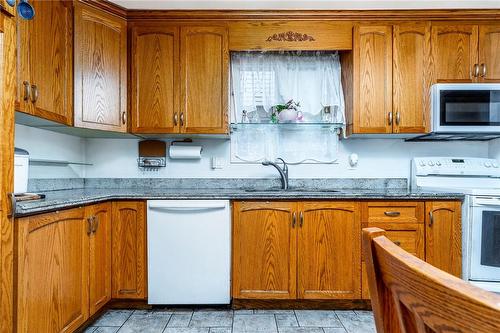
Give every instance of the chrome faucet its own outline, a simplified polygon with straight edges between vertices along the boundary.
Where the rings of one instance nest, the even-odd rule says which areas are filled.
[[[262,165],[267,166],[272,166],[276,168],[280,174],[282,187],[283,191],[288,189],[288,166],[286,162],[281,158],[277,158],[277,160],[280,160],[283,164],[283,168],[282,168],[277,164],[275,162],[267,161],[262,162]]]

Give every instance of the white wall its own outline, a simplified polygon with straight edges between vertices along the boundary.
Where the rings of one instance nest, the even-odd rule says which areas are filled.
[[[16,124],[15,129],[15,147],[27,150],[30,154],[30,158],[37,159],[64,160],[76,162],[85,162],[85,139],[41,129]],[[30,178],[62,178],[85,177],[85,167],[79,166],[66,166],[30,165]]]
[[[349,139],[340,143],[338,164],[314,164],[294,165],[290,166],[290,178],[337,178],[370,177],[380,178],[391,177],[396,178],[409,176],[411,158],[415,156],[456,156],[487,157],[489,152],[488,143],[474,142],[433,142],[407,143],[400,139]],[[90,178],[121,177],[209,178],[247,178],[276,177],[277,173],[273,168],[252,164],[230,164],[230,141],[217,139],[205,140],[195,140],[193,144],[201,144],[203,148],[203,159],[192,161],[167,160],[167,167],[157,172],[148,172],[140,171],[137,166],[137,140],[109,139],[88,139],[86,147],[87,161],[94,164],[86,169],[86,176]],[[211,156],[224,158],[224,168],[216,170],[211,169]],[[348,155],[356,152],[359,156],[359,166],[353,170],[348,164]]]
[[[85,139],[20,125],[16,125],[15,143],[17,147],[28,150],[33,158],[75,161],[93,163],[89,167],[73,166],[31,166],[30,178],[60,178],[83,177],[96,178],[145,177],[186,178],[246,178],[277,177],[276,171],[272,168],[254,164],[230,164],[230,141],[221,139],[211,139],[195,140],[193,144],[201,144],[204,149],[202,159],[193,161],[167,160],[167,167],[157,172],[141,171],[137,166],[137,139]],[[410,163],[411,157],[431,155],[489,157],[500,159],[500,140],[489,142],[435,142],[407,143],[400,139],[348,139],[340,143],[338,164],[307,164],[290,166],[290,178],[337,178],[370,177],[380,178],[391,177],[397,178],[409,176]],[[359,166],[353,169],[348,166],[348,155],[356,152],[359,156]],[[224,159],[223,169],[212,170],[211,165],[211,156]]]

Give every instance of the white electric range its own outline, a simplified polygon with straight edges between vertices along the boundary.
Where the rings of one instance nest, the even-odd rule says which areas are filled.
[[[411,189],[426,192],[448,192],[465,194],[465,200],[462,207],[462,231],[463,279],[487,290],[500,293],[500,167],[497,160],[481,158],[419,157],[412,160],[411,173]]]

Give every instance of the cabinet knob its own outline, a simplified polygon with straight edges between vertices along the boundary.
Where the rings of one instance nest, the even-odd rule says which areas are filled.
[[[387,216],[392,217],[396,217],[400,216],[400,212],[398,211],[386,211],[383,213]]]
[[[398,112],[400,111],[396,112],[396,125],[398,125],[399,127],[400,123],[400,112]]]
[[[394,244],[398,246],[401,246],[401,242],[399,241],[394,241]]]
[[[180,125],[181,127],[184,126],[184,112],[181,112],[180,117]]]
[[[30,97],[31,93],[31,87],[29,82],[28,81],[24,81],[23,84],[24,90],[23,99],[24,101],[28,101]]]
[[[429,213],[429,227],[432,227],[434,223],[433,214],[433,213],[431,210]]]
[[[301,228],[303,227],[304,223],[304,218],[302,210],[299,215],[299,224]]]
[[[122,124],[125,125],[127,120],[126,112],[122,112]]]
[[[88,219],[87,217],[87,235],[90,235],[92,232],[93,217],[89,217]]]
[[[473,69],[473,75],[474,77],[478,77],[479,75],[479,66],[478,64],[474,64]]]
[[[99,220],[97,216],[94,216],[93,219],[93,223],[94,221],[92,231],[94,234],[97,230],[99,225]]]
[[[393,124],[393,114],[394,113],[390,112],[388,114],[388,124],[391,125]]]
[[[33,84],[32,86],[31,84],[31,99],[32,103],[36,103],[38,99],[38,89],[37,85]]]
[[[294,228],[296,224],[296,212],[293,212],[292,217],[292,228]]]
[[[174,126],[177,126],[178,124],[178,116],[177,111],[174,115],[174,119],[173,117],[174,122]]]
[[[482,63],[481,66],[481,70],[480,77],[484,78],[485,77],[487,73],[486,64]]]

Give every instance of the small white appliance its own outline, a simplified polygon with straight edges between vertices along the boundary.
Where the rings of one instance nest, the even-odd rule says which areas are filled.
[[[149,200],[148,205],[147,217],[148,279],[148,304],[230,304],[230,271],[231,227],[230,204],[228,200]]]
[[[29,154],[26,150],[15,148],[14,157],[14,193],[17,194],[26,193],[28,190],[29,166]]]
[[[482,158],[419,157],[412,160],[411,185],[412,189],[422,191],[434,191],[460,193],[465,194],[465,200],[462,207],[462,251],[463,279],[483,288],[495,292],[500,292],[500,168],[497,160]]]
[[[455,83],[453,84],[436,84],[432,86],[432,131],[438,133],[500,133],[500,84]]]

